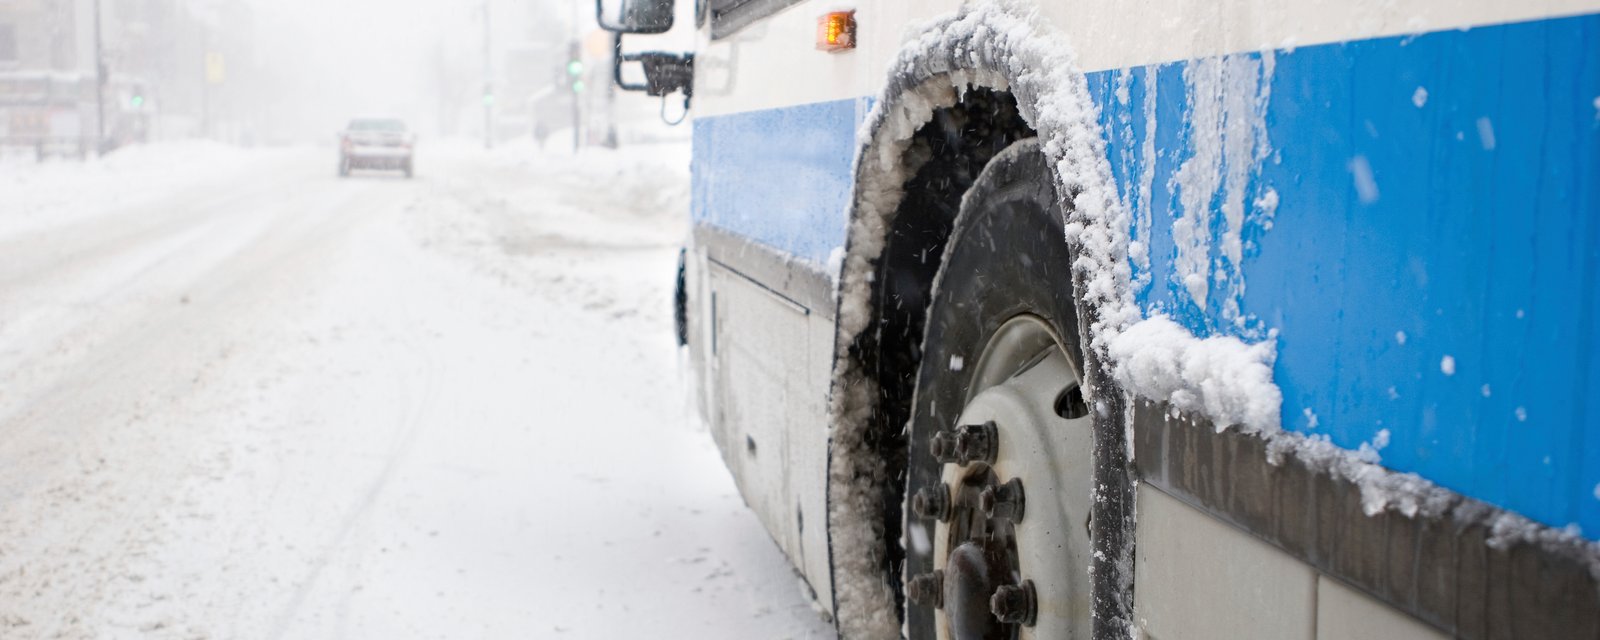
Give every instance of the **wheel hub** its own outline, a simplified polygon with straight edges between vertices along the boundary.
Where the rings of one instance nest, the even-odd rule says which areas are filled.
[[[976,367],[965,408],[955,424],[928,437],[926,457],[939,465],[942,482],[915,488],[911,509],[933,523],[933,572],[909,579],[907,593],[913,604],[934,607],[937,637],[959,640],[1033,638],[1088,638],[1090,628],[1088,567],[1090,550],[1086,519],[1089,512],[1091,430],[1074,369],[1045,323],[1033,316],[1021,316],[1003,325],[991,338]]]
[[[998,545],[969,541],[962,544],[950,553],[944,571],[944,587],[943,602],[953,636],[959,640],[980,640],[1003,637],[1002,623],[990,612],[990,601],[993,594],[1011,572],[1011,561],[1004,549],[996,549]]]

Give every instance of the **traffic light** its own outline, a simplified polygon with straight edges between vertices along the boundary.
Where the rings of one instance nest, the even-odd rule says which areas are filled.
[[[584,66],[582,61],[578,58],[575,52],[567,64],[566,69],[568,75],[571,81],[571,88],[574,93],[583,93],[585,86],[582,77]]]
[[[140,93],[136,93],[131,96],[129,103],[133,109],[141,109],[144,103],[144,98]]]
[[[488,107],[493,106],[495,98],[493,93],[485,92],[482,97],[483,106]]]

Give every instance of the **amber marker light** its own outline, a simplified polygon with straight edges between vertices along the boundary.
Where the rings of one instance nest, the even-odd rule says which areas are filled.
[[[818,50],[833,52],[848,50],[856,47],[856,24],[854,16],[855,10],[830,12],[818,18],[816,40],[816,46]]]

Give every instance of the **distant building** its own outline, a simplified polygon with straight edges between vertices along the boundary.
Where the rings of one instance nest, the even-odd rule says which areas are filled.
[[[180,138],[206,134],[208,110],[215,111],[220,78],[207,83],[206,68],[208,33],[214,33],[219,22],[245,22],[246,9],[212,10],[209,19],[196,15],[196,7],[206,5],[185,0],[100,0],[100,56],[105,68],[96,69],[95,0],[0,0],[0,151],[20,148],[44,155],[85,155],[102,146],[109,148],[156,138]],[[235,39],[218,45],[217,58],[241,46]],[[95,140],[101,131],[97,120],[104,109],[104,140]],[[96,87],[102,77],[103,95]]]
[[[0,0],[0,146],[33,148],[38,153],[54,155],[81,155],[92,149],[95,126],[95,81],[92,0]]]

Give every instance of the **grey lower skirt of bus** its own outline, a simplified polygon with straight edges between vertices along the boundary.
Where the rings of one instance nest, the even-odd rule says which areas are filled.
[[[1144,564],[1152,522],[1146,521],[1150,506],[1166,498],[1213,517],[1221,527],[1240,532],[1316,571],[1315,580],[1360,592],[1452,636],[1463,638],[1592,638],[1600,636],[1600,585],[1592,570],[1600,564],[1592,545],[1560,535],[1498,540],[1493,525],[1508,512],[1442,489],[1435,490],[1450,503],[1408,516],[1389,508],[1367,516],[1360,487],[1292,454],[1273,464],[1266,439],[1230,430],[1219,432],[1203,418],[1175,414],[1162,404],[1139,401],[1134,410],[1136,465],[1142,483],[1160,491],[1158,496],[1142,487],[1139,497],[1139,561]],[[1136,601],[1156,595],[1147,589],[1136,580]]]

